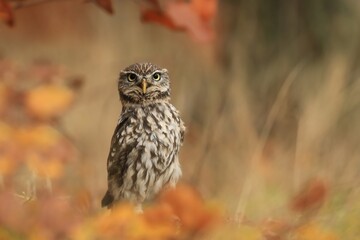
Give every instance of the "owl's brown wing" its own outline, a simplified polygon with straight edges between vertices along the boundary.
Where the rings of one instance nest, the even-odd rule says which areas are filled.
[[[184,141],[185,133],[186,128],[183,121],[180,119],[180,129],[181,143],[185,142]]]
[[[131,114],[130,112],[123,111],[121,115],[112,137],[110,149],[109,154],[107,159],[108,181],[108,187],[109,189],[111,183],[114,178],[114,175],[118,175],[120,170],[122,172],[126,169],[125,163],[126,161],[119,159],[121,154],[120,149],[119,139],[124,128]],[[110,208],[114,200],[114,197],[108,189],[104,196],[101,202],[101,206],[104,207],[108,207]]]

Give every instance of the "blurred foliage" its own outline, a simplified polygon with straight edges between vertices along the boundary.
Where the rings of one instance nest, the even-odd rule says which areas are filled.
[[[298,216],[283,220],[270,219],[259,222],[251,221],[241,215],[233,219],[226,217],[218,204],[206,202],[194,188],[186,185],[180,185],[175,189],[167,189],[160,194],[154,203],[146,207],[143,214],[137,214],[131,204],[121,203],[110,212],[99,210],[90,193],[85,190],[74,191],[61,184],[61,179],[65,178],[64,169],[77,158],[76,149],[61,128],[59,119],[71,105],[80,88],[79,78],[68,77],[64,70],[49,62],[39,61],[24,70],[14,65],[11,61],[2,59],[0,63],[2,118],[0,125],[0,177],[1,181],[0,202],[0,239],[175,239],[222,239],[226,238],[247,239],[286,239],[291,235],[296,239],[320,239],[329,240],[338,239],[333,233],[323,230],[320,225],[311,221],[326,200],[328,187],[322,179],[311,180],[289,203],[289,211]],[[19,176],[24,175],[24,171],[30,173],[24,182],[16,182]]]
[[[61,177],[63,173],[64,162],[65,163],[75,158],[76,151],[69,140],[60,130],[58,122],[59,118],[71,105],[78,89],[74,88],[71,84],[76,78],[65,76],[60,69],[47,62],[39,61],[22,71],[10,61],[2,59],[0,62],[0,88],[2,92],[1,97],[1,120],[0,124],[1,154],[2,161],[0,170],[2,182],[5,182],[25,165],[35,175],[43,178],[54,179]]]
[[[185,1],[151,0],[133,1],[135,7],[129,12],[125,1],[98,0],[90,1],[114,16],[105,17],[90,10],[78,13],[86,7],[71,1],[57,8],[61,1],[33,0],[0,0],[0,19],[12,28],[12,32],[0,28],[5,51],[9,45],[14,52],[32,59],[39,49],[44,49],[70,65],[81,63],[80,69],[87,74],[86,98],[82,99],[83,83],[82,78],[69,75],[66,69],[49,61],[40,60],[22,67],[7,59],[0,60],[0,239],[266,239],[329,240],[358,238],[360,209],[358,185],[359,181],[359,93],[360,33],[358,27],[360,6],[356,1],[326,0],[253,0],[197,0]],[[180,105],[188,130],[182,156],[185,179],[193,182],[195,186],[180,185],[177,189],[166,191],[146,207],[142,215],[135,215],[132,204],[119,204],[112,212],[100,209],[99,198],[105,187],[105,160],[105,138],[98,137],[105,132],[112,131],[113,116],[105,117],[103,111],[108,88],[116,94],[114,81],[98,81],[105,79],[115,79],[111,71],[118,72],[119,65],[150,56],[167,64],[172,73],[176,103]],[[170,30],[188,33],[196,43],[159,28],[144,28],[137,24],[139,17],[142,22],[156,23]],[[64,120],[79,100],[84,108],[77,108],[77,119]],[[25,12],[17,10],[40,4],[37,10],[27,12],[28,16],[17,22]],[[73,134],[65,131],[70,121],[76,122]],[[34,36],[44,30],[41,40],[35,45]],[[32,36],[13,44],[15,37]],[[44,8],[47,2],[54,2],[55,8]],[[102,124],[97,124],[93,118],[98,115]],[[196,189],[200,190],[207,199],[202,199]],[[128,21],[133,14],[137,23]],[[222,202],[213,203],[211,198],[216,198]],[[56,37],[46,39],[50,32]],[[66,42],[73,37],[81,40]],[[88,24],[79,24],[78,19]]]
[[[187,1],[183,0],[179,1],[148,0],[140,0],[139,5],[141,13],[141,18],[142,22],[156,23],[164,26],[172,30],[179,31],[186,31],[195,39],[199,41],[211,41],[214,37],[213,20],[217,10],[217,0],[195,0]],[[14,11],[19,9],[49,2],[49,0],[0,0],[0,19],[9,26],[14,26]],[[86,2],[94,3],[101,8],[110,14],[113,14],[112,0],[91,0]]]

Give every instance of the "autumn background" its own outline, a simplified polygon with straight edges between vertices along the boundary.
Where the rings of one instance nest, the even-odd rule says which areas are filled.
[[[0,239],[291,239],[312,240],[359,239],[360,231],[360,80],[360,2],[349,0],[257,0],[253,1],[217,0],[112,0],[75,1],[49,0],[0,0]],[[116,84],[119,71],[131,63],[149,61],[167,68],[170,72],[172,88],[172,103],[179,109],[188,129],[181,155],[183,174],[182,183],[177,190],[162,193],[157,200],[148,204],[143,215],[134,214],[130,205],[122,204],[111,213],[99,207],[106,188],[106,161],[111,137],[121,109]]]

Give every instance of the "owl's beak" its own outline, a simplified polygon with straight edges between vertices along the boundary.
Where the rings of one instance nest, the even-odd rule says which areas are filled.
[[[145,94],[147,89],[147,82],[144,78],[142,81],[142,86],[143,94]]]

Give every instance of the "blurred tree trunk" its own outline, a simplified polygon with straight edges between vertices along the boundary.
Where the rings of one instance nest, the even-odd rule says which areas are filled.
[[[307,96],[315,93],[314,89],[320,89],[326,81],[327,62],[332,60],[339,53],[349,59],[355,70],[358,65],[360,49],[357,11],[353,6],[360,4],[345,0],[255,0],[251,1],[241,0],[220,0],[219,5],[218,26],[218,41],[216,47],[216,56],[222,72],[218,79],[219,87],[215,90],[219,92],[215,114],[209,119],[207,139],[203,154],[194,170],[194,178],[197,183],[201,177],[202,168],[210,163],[215,171],[211,175],[215,183],[223,182],[230,183],[223,178],[230,176],[233,169],[241,170],[239,166],[246,166],[249,160],[244,152],[250,152],[259,139],[266,141],[260,151],[265,151],[266,145],[280,145],[292,154],[296,149],[298,123],[302,113],[302,108]],[[269,115],[278,99],[279,93],[289,77],[294,71],[298,74],[289,86],[279,104],[279,110],[270,126],[266,127]],[[228,146],[235,142],[239,143],[234,148],[234,163],[219,164],[224,156],[220,153],[216,156],[216,146]],[[226,131],[231,132],[232,139],[218,138],[223,140],[221,145],[215,133],[221,134]],[[246,125],[241,118],[248,113],[250,124]],[[221,184],[214,184],[215,191],[222,191]],[[229,176],[217,174],[220,167],[224,172],[228,172]],[[286,161],[287,169],[291,169],[292,161]],[[249,132],[244,131],[246,126],[253,127]],[[297,71],[298,66],[302,66],[301,70]],[[263,133],[269,131],[268,135]]]
[[[257,119],[264,119],[286,77],[293,68],[301,61],[321,63],[334,51],[346,51],[350,57],[358,48],[359,31],[355,25],[356,21],[356,12],[352,7],[351,2],[339,0],[255,0],[251,1],[239,0],[221,0],[219,4],[219,13],[217,55],[219,61],[225,74],[232,74],[239,68],[246,69],[246,76],[242,79],[254,96],[253,102],[258,106],[258,114]],[[263,124],[263,121],[259,120],[257,124],[260,128]]]
[[[300,92],[304,89],[307,94],[312,91],[314,87],[319,87],[325,78],[314,75],[310,78],[302,76],[297,79],[299,74],[311,74],[323,71],[325,63],[333,51],[350,51],[359,43],[353,40],[359,38],[358,30],[354,31],[356,22],[347,1],[337,0],[256,0],[249,1],[243,0],[219,0],[218,31],[218,41],[216,47],[216,56],[222,72],[219,78],[218,103],[214,116],[208,120],[210,122],[204,152],[194,169],[194,182],[198,183],[202,176],[203,168],[212,169],[211,180],[206,182],[206,187],[217,193],[231,189],[223,195],[233,195],[242,183],[242,189],[246,189],[246,182],[239,182],[246,178],[253,180],[248,175],[253,169],[249,165],[260,162],[270,165],[269,161],[282,161],[271,155],[271,151],[280,145],[289,152],[289,158],[295,152],[297,137],[298,122],[301,117],[302,106],[304,99]],[[298,73],[288,86],[283,97],[278,101],[280,91],[294,72]],[[229,151],[231,145],[234,145],[231,161],[224,161],[224,152]],[[288,160],[281,162],[287,170],[292,169],[293,162]],[[274,116],[270,117],[276,103],[279,109]],[[221,133],[223,137],[217,137],[216,132]],[[304,66],[301,71],[297,71],[300,66]],[[228,140],[223,136],[231,136]],[[229,131],[229,135],[223,133]],[[272,122],[267,120],[273,118]]]
[[[228,68],[231,64],[231,56],[234,52],[232,48],[237,44],[242,44],[251,54],[255,61],[268,60],[281,51],[286,51],[294,47],[298,49],[298,54],[303,52],[310,53],[314,55],[322,55],[333,42],[343,45],[344,43],[340,41],[342,35],[346,34],[345,26],[338,26],[337,24],[346,14],[349,18],[353,13],[346,1],[336,0],[320,0],[316,1],[308,0],[255,0],[251,1],[237,0],[222,0],[219,7],[220,11],[219,18],[219,31],[221,39],[218,47],[220,52],[222,64]],[[289,51],[289,55],[295,53]]]

